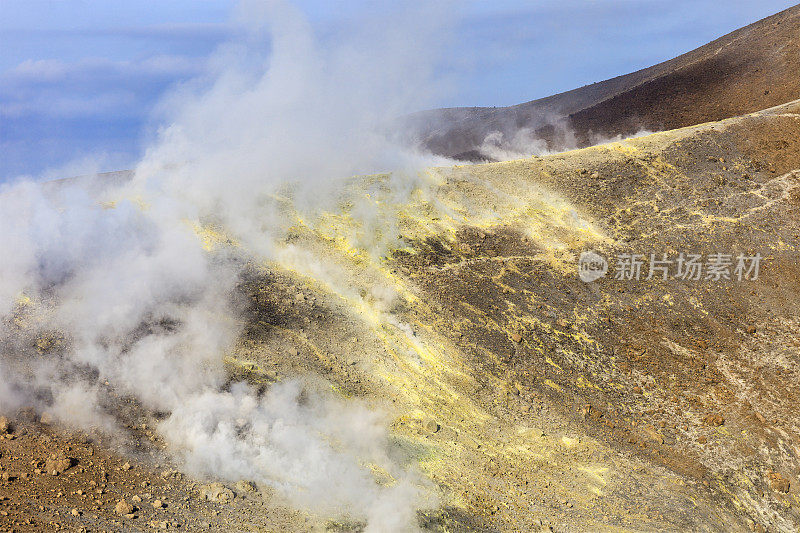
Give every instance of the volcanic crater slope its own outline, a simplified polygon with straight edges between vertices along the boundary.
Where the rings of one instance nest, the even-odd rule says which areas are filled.
[[[437,154],[469,161],[492,160],[483,144],[491,132],[502,132],[505,145],[521,130],[530,130],[531,138],[542,139],[553,150],[593,144],[599,140],[632,135],[640,131],[662,131],[719,120],[761,110],[800,98],[800,6],[796,6],[735,31],[701,47],[673,59],[639,71],[555,95],[509,107],[489,108],[452,108],[423,112],[408,118],[408,127],[423,146]]]
[[[207,254],[245,264],[237,289],[243,331],[231,351],[222,355],[230,384],[244,379],[265,395],[276,384],[306,375],[306,386],[389,413],[392,452],[418,469],[437,502],[417,511],[418,526],[425,531],[637,530],[794,531],[800,528],[800,399],[797,388],[800,358],[800,105],[797,72],[800,8],[796,7],[742,29],[679,58],[627,76],[511,108],[436,111],[438,126],[426,130],[428,147],[440,154],[478,153],[487,133],[531,128],[555,147],[564,131],[574,131],[580,144],[645,128],[668,131],[543,157],[427,170],[412,178],[384,175],[348,179],[326,208],[311,212],[295,204],[289,187],[269,201],[287,228],[271,243],[269,260],[245,249],[222,227],[197,223],[196,232]],[[346,517],[335,520],[296,509],[272,488],[245,480],[225,485],[184,475],[157,428],[167,414],[148,412],[134,399],[106,390],[110,410],[127,432],[123,439],[72,432],[25,408],[0,421],[0,529],[18,531],[67,530],[227,530],[362,531],[366,524]],[[39,337],[29,319],[47,311],[48,302],[26,299],[4,328],[12,337],[0,353],[12,359],[60,357],[68,339],[55,331]],[[590,284],[578,278],[579,256],[590,249],[609,260],[609,273]],[[377,484],[391,486],[398,481],[375,465],[366,465]],[[693,255],[702,258],[700,277],[678,275]],[[738,256],[760,259],[759,272],[736,271]],[[642,272],[618,277],[621,265],[636,254]],[[116,173],[91,180],[125,182],[131,174]],[[711,261],[730,263],[714,276]]]
[[[238,289],[247,301],[242,337],[225,360],[232,380],[244,379],[264,389],[301,373],[323,376],[343,398],[356,398],[391,412],[394,446],[434,482],[440,505],[419,511],[419,526],[430,531],[591,530],[796,530],[799,526],[798,335],[800,216],[800,103],[795,102],[754,114],[541,158],[427,170],[413,191],[395,192],[389,175],[355,178],[344,187],[336,210],[299,218],[289,197],[283,200],[284,215],[294,221],[270,262],[252,262]],[[11,474],[0,479],[0,525],[17,531],[85,527],[116,530],[155,526],[246,530],[259,528],[359,530],[364,524],[332,522],[294,510],[267,488],[248,485],[213,488],[175,474],[156,430],[158,417],[121,398],[119,412],[139,447],[132,469],[111,441],[77,438],[19,412],[9,438],[0,440],[0,466]],[[652,254],[762,255],[758,279],[685,279],[660,276],[615,280],[615,257]],[[577,275],[578,256],[591,248],[611,260],[611,272],[596,282],[584,284]],[[211,226],[199,232],[210,254],[243,253],[236,243]],[[75,459],[59,476],[43,472],[48,451]],[[119,514],[116,504],[137,496],[139,511]],[[361,217],[368,206],[380,224],[367,227]],[[147,498],[169,502],[152,512]],[[376,481],[391,484],[385,473],[376,472]],[[375,254],[376,238],[387,252]]]

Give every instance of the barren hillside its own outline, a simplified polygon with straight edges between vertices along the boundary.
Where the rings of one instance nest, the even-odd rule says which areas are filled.
[[[529,125],[544,113],[562,113],[587,140],[590,132],[616,136],[645,126],[666,131],[541,157],[424,169],[413,175],[376,174],[316,185],[325,201],[312,203],[297,184],[282,182],[224,223],[213,216],[173,215],[178,196],[194,194],[195,174],[164,204],[158,192],[143,200],[133,171],[84,177],[82,190],[65,181],[13,189],[17,217],[36,216],[46,230],[32,233],[43,251],[16,240],[33,288],[11,293],[0,331],[0,391],[16,402],[0,415],[0,531],[411,531],[797,531],[800,526],[800,84],[796,76],[800,8],[793,8],[664,64],[584,89],[504,110],[444,110],[444,129],[430,132],[433,148],[468,151],[492,128]],[[148,296],[126,320],[106,321],[143,293]],[[113,258],[85,271],[68,267],[105,254]],[[162,214],[165,231],[156,233],[146,214]],[[80,229],[85,239],[67,239]]]
[[[243,318],[248,322],[236,350],[225,358],[232,379],[246,379],[268,391],[272,384],[309,372],[323,376],[340,395],[391,408],[396,446],[435,483],[439,505],[419,512],[420,528],[439,531],[592,530],[617,528],[631,530],[796,530],[800,470],[797,411],[799,278],[800,107],[795,103],[766,112],[548,157],[502,163],[430,170],[426,185],[431,195],[397,201],[383,176],[354,181],[339,202],[340,210],[297,221],[283,245],[293,251],[268,264],[253,264],[239,291],[251,302]],[[160,471],[178,467],[162,454],[157,417],[124,402],[118,407],[140,449],[124,466],[126,452],[110,441],[72,438],[21,411],[8,439],[0,441],[0,463],[9,476],[3,478],[0,523],[17,531],[65,528],[135,529],[147,526],[249,530],[258,528],[359,530],[360,524],[331,522],[292,509],[268,488],[246,484],[215,487]],[[614,260],[626,254],[763,254],[758,279],[698,279],[615,279]],[[395,222],[404,243],[381,260],[358,242],[352,208],[381,198],[382,220]],[[611,272],[590,284],[578,279],[577,256],[590,247],[610,258]],[[227,253],[236,246],[210,227],[200,234],[211,253]],[[20,308],[15,327],[23,337],[27,322],[45,302],[28,302]],[[51,476],[48,452],[74,459],[64,473]],[[58,357],[57,346],[36,341],[32,357]],[[300,251],[329,265],[320,272],[296,260]],[[120,499],[140,510],[117,513]],[[380,294],[395,293],[389,309]]]
[[[641,130],[660,131],[708,122],[753,112],[800,98],[800,6],[796,6],[731,33],[684,55],[649,68],[553,96],[505,108],[453,108],[421,113],[413,117],[424,145],[435,153],[457,158],[480,159],[480,149],[486,136],[493,131],[500,131],[508,138],[521,128],[529,128],[557,149],[564,143],[563,128],[575,132],[579,145],[591,144],[591,137],[627,136]]]

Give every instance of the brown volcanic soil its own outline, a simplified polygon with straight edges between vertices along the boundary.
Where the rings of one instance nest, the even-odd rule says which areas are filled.
[[[123,439],[89,435],[40,422],[31,412],[23,411],[13,418],[10,430],[0,432],[0,531],[16,532],[63,531],[211,531],[324,530],[324,526],[304,514],[285,506],[266,488],[247,485],[231,485],[232,500],[216,498],[216,485],[188,478],[176,470],[162,452],[163,446],[156,432],[152,429],[153,419],[139,416],[140,423],[130,424]],[[131,507],[121,512],[120,501],[126,502]]]
[[[564,127],[574,132],[580,147],[592,144],[599,138],[630,135],[642,130],[663,131],[746,114],[800,98],[800,6],[796,6],[733,32],[693,51],[652,67],[549,97],[506,108],[453,108],[421,113],[411,119],[424,146],[437,154],[473,161],[481,159],[480,148],[486,135],[493,131],[501,131],[508,138],[521,128],[529,128],[548,141],[552,149],[564,149]]]

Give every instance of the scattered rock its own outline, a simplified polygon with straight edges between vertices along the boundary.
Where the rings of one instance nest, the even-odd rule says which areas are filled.
[[[431,418],[428,418],[424,423],[424,428],[427,432],[431,433],[435,433],[439,431],[440,429],[440,425],[436,421]]]
[[[158,500],[154,500],[152,503],[153,508],[157,509],[161,509],[165,506],[164,505],[162,501],[157,499]]]
[[[588,419],[597,422],[601,420],[604,416],[604,412],[598,409],[590,404],[585,404],[582,409],[582,412],[584,419]]]
[[[242,493],[254,493],[258,491],[257,486],[253,482],[244,480],[240,480],[235,484],[235,488]]]
[[[788,493],[790,488],[790,484],[789,480],[783,477],[780,473],[775,472],[771,472],[767,474],[770,487],[773,491],[784,493]]]
[[[123,516],[132,514],[135,509],[133,505],[124,500],[117,501],[115,508],[115,512],[119,515]]]
[[[65,472],[75,464],[75,459],[66,456],[62,453],[54,453],[49,456],[45,463],[45,471],[51,475],[56,476]]]
[[[11,424],[7,417],[3,416],[0,416],[0,434],[2,434],[11,433],[12,429]]]
[[[183,475],[179,472],[176,470],[166,470],[162,472],[161,473],[161,477],[165,479],[172,479],[179,480],[183,479]]]
[[[132,470],[131,469],[132,467],[129,462],[127,462],[122,465],[121,470],[126,471]]]
[[[211,483],[201,488],[201,496],[205,499],[210,501],[226,503],[231,501],[235,498],[235,494],[232,490],[220,483]]]
[[[724,417],[718,413],[711,413],[704,418],[703,421],[705,424],[713,427],[717,427],[723,425],[725,421]]]
[[[757,330],[757,328],[756,327],[751,325],[746,328],[747,333],[751,335],[755,334]]]
[[[513,332],[511,336],[512,341],[516,343],[520,343],[522,340],[522,335],[516,332]]]

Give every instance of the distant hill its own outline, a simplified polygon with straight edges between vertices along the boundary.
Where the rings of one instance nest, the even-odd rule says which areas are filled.
[[[493,159],[481,151],[486,136],[498,130],[507,140],[525,127],[553,148],[561,148],[567,134],[574,134],[572,141],[576,146],[588,146],[598,137],[628,136],[642,130],[667,130],[746,114],[788,102],[800,97],[800,5],[735,31],[699,48],[673,59],[639,71],[548,97],[509,107],[487,108],[483,107],[442,109],[417,113],[409,119],[413,131],[423,146],[437,154],[464,160]]]

